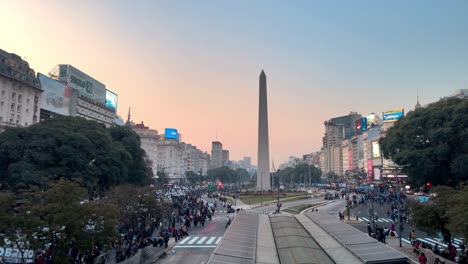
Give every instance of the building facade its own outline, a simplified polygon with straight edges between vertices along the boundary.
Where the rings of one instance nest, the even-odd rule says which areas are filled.
[[[26,127],[30,125],[38,123],[40,119],[40,113],[42,90],[38,79],[35,74],[34,70],[30,68],[28,62],[22,59],[18,55],[0,50],[0,132],[4,131],[7,127]]]
[[[158,178],[157,171],[158,173],[158,142],[159,136],[157,130],[148,128],[150,127],[145,126],[143,122],[139,124],[133,125],[132,129],[140,136],[141,147],[145,152],[147,156],[146,159],[152,170],[154,178]]]
[[[229,150],[222,150],[222,162],[223,166],[229,166]]]
[[[222,143],[218,141],[214,141],[212,142],[211,159],[211,164],[210,164],[212,169],[217,168],[219,168],[223,166],[223,154]]]

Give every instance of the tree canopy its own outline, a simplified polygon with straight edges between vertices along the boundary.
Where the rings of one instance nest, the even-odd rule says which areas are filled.
[[[466,220],[468,217],[468,205],[466,202],[468,199],[468,185],[462,185],[458,190],[445,186],[439,186],[434,188],[433,191],[436,195],[428,203],[421,203],[415,200],[409,200],[409,206],[413,215],[414,223],[418,229],[431,233],[440,232],[445,235],[456,234],[462,234],[465,238],[468,237],[468,227],[466,224]]]
[[[468,100],[453,98],[448,98],[410,112],[403,118],[396,122],[394,126],[388,130],[386,136],[379,141],[385,158],[389,158],[402,167],[413,183],[420,186],[429,181],[434,185],[442,185],[457,186],[459,182],[468,181]]]
[[[144,160],[145,152],[141,149],[138,135],[126,127],[117,127],[105,128],[102,124],[76,117],[56,117],[26,128],[10,128],[0,135],[0,181],[2,189],[16,190],[21,189],[28,189],[33,186],[37,186],[41,188],[46,188],[48,183],[62,178],[78,182],[89,190],[100,191],[105,190],[114,185],[124,183],[140,184],[147,183],[151,180],[151,172]]]

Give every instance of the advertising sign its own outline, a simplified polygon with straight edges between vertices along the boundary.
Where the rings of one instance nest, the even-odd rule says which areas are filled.
[[[165,128],[165,138],[168,139],[178,139],[178,133],[177,129],[171,128]]]
[[[368,159],[367,162],[367,169],[369,176],[373,176],[373,166],[372,159]]]
[[[107,106],[112,108],[116,110],[117,110],[117,104],[118,96],[114,93],[108,90],[106,90],[106,104]]]
[[[377,141],[373,141],[372,144],[372,158],[380,158],[381,155],[380,150],[379,142]]]
[[[351,171],[354,170],[353,158],[353,154],[352,150],[348,150],[348,161],[349,165],[348,167],[350,168],[347,168]]]
[[[379,181],[381,178],[381,171],[379,167],[375,167],[373,168],[374,172],[374,180]]]
[[[70,116],[71,94],[70,89],[63,84],[55,80],[44,75],[39,73],[38,75],[41,86],[44,91],[42,95],[42,104],[41,108],[58,114],[66,116]]]
[[[367,131],[368,121],[367,123],[367,119],[368,118],[364,117],[362,118],[361,119],[361,130],[363,131]]]
[[[369,114],[367,117],[367,127],[373,127],[375,125],[376,121],[375,114],[371,113],[373,114]]]
[[[59,65],[59,80],[68,84],[68,86],[81,92],[80,93],[93,99],[99,102],[105,103],[106,97],[106,92],[105,85],[91,77],[74,67],[70,65]]]
[[[23,249],[20,251],[18,248],[14,247],[4,246],[6,247],[0,247],[0,260],[5,261],[0,263],[32,263],[34,262],[34,251],[29,249]],[[24,252],[22,254],[21,251],[22,251]],[[24,262],[23,261],[24,258]]]
[[[402,109],[395,109],[388,111],[382,113],[382,119],[384,123],[395,122],[404,116],[404,109],[400,108]]]

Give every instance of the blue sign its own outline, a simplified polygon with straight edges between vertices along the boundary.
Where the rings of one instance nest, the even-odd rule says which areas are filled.
[[[395,122],[404,116],[404,113],[403,109],[396,109],[398,110],[394,110],[388,111],[383,113],[382,118],[383,122],[386,123],[391,122]]]
[[[171,128],[165,128],[165,138],[168,139],[178,139],[178,133],[177,129]]]
[[[368,122],[367,124],[367,119],[368,118],[365,117],[361,118],[361,127],[362,131],[367,131],[367,126]]]

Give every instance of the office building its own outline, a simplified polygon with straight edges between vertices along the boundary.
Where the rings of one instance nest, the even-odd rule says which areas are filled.
[[[223,166],[223,154],[222,143],[218,141],[214,141],[212,142],[211,159],[211,164],[210,164],[212,169],[217,168],[219,168]]]
[[[26,127],[39,122],[42,92],[40,83],[33,69],[30,68],[28,62],[24,60],[19,56],[13,53],[9,53],[0,49],[0,132],[2,132],[8,127]]]

